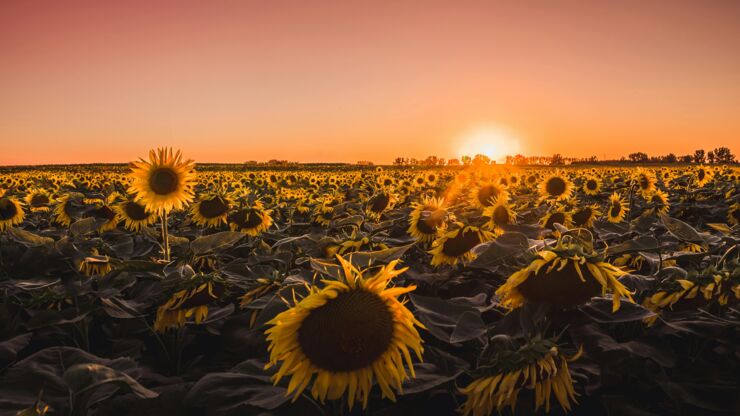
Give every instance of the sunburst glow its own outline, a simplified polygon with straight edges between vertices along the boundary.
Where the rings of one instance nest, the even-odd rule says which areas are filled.
[[[458,154],[461,156],[467,155],[472,157],[477,154],[481,154],[500,162],[504,161],[507,155],[514,155],[521,152],[521,148],[520,141],[512,131],[500,126],[485,125],[476,127],[466,132],[460,136]]]

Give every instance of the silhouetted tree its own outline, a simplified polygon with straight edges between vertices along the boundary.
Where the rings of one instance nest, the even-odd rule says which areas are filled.
[[[715,154],[713,151],[709,151],[707,154],[707,160],[709,164],[713,164],[715,161]]]
[[[677,161],[677,157],[674,153],[670,153],[664,157],[664,162],[669,163],[676,163]]]
[[[455,158],[451,159],[449,159],[447,163],[448,166],[458,166],[461,164],[459,160]]]
[[[487,165],[491,162],[490,158],[488,156],[481,154],[476,154],[472,160],[472,164],[476,166]]]
[[[647,154],[642,152],[636,152],[628,155],[628,158],[633,162],[638,163],[647,162],[649,159]]]
[[[471,164],[472,160],[470,156],[464,155],[461,158],[462,164],[465,166],[467,166]]]
[[[679,158],[679,160],[683,163],[691,163],[693,160],[693,156],[691,155],[684,155]]]
[[[705,152],[703,149],[699,149],[694,152],[693,159],[694,162],[699,164],[704,163],[705,159]]]
[[[716,163],[725,164],[734,163],[736,157],[732,153],[730,149],[726,147],[719,147],[713,150],[714,154]]]
[[[564,163],[564,159],[562,155],[558,153],[552,155],[550,162],[550,165],[561,165]]]

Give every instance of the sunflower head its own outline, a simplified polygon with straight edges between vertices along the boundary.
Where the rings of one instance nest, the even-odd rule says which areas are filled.
[[[26,204],[29,208],[31,212],[48,212],[53,201],[49,193],[45,190],[41,188],[33,188],[28,191],[25,200]]]
[[[191,316],[198,325],[208,317],[208,305],[220,299],[226,290],[224,283],[217,276],[202,274],[198,274],[181,284],[164,304],[158,308],[154,325],[154,331],[163,332],[171,328],[180,328],[184,325]]]
[[[554,396],[563,411],[570,411],[573,403],[577,403],[573,382],[569,372],[568,363],[579,358],[581,351],[576,352],[569,357],[564,354],[564,347],[557,345],[557,340],[536,336],[527,340],[506,338],[510,342],[491,342],[481,355],[478,368],[473,373],[474,381],[459,391],[467,397],[461,409],[464,415],[485,416],[493,414],[494,409],[499,413],[509,406],[514,411],[520,391],[524,389],[534,390],[535,412],[544,405],[546,413],[550,412],[551,397]]]
[[[569,229],[573,224],[572,214],[566,206],[559,206],[551,209],[540,219],[540,224],[544,229],[553,230],[553,235],[559,235],[559,231],[556,230],[555,223],[559,224]]]
[[[668,199],[668,194],[663,191],[658,189],[654,189],[651,193],[646,196],[646,198],[649,204],[652,205],[655,211],[662,214],[668,214],[670,207],[670,203]]]
[[[459,228],[447,232],[435,240],[432,244],[432,249],[428,252],[432,254],[431,265],[436,266],[444,264],[454,265],[461,261],[465,263],[473,260],[476,256],[473,249],[480,244],[491,240],[495,237],[491,232],[469,225],[457,224]]]
[[[0,198],[0,232],[12,227],[23,222],[25,215],[23,208],[19,200],[9,196]]]
[[[615,192],[609,197],[607,211],[608,222],[617,223],[622,222],[625,218],[629,209],[628,205],[625,199]]]
[[[197,201],[190,207],[190,213],[195,224],[202,227],[211,228],[215,228],[222,224],[226,223],[229,210],[233,202],[224,192],[214,192],[201,195]]]
[[[119,222],[123,221],[125,228],[130,231],[138,232],[143,227],[149,226],[155,222],[157,218],[155,214],[147,210],[147,208],[142,204],[132,199],[120,203],[114,206],[114,209],[118,217]]]
[[[426,243],[432,242],[435,239],[442,233],[445,227],[448,214],[444,206],[444,200],[431,197],[425,198],[420,202],[414,203],[412,212],[410,212],[408,233],[419,241]]]
[[[585,194],[590,196],[594,196],[598,195],[601,189],[601,183],[599,179],[594,176],[589,175],[585,179],[583,183],[582,189]]]
[[[407,269],[396,269],[397,260],[383,267],[373,277],[368,277],[341,257],[337,256],[342,268],[341,280],[324,280],[322,288],[312,287],[308,295],[289,309],[279,314],[267,324],[272,326],[266,330],[270,360],[268,367],[280,366],[274,377],[275,384],[284,377],[291,377],[287,392],[295,401],[312,382],[311,395],[321,402],[340,399],[346,393],[350,409],[357,400],[366,406],[375,378],[383,396],[395,400],[394,389],[400,392],[402,381],[415,375],[410,351],[420,360],[423,349],[417,328],[424,328],[397,297],[413,290],[416,286],[387,288],[390,281]]]
[[[655,187],[656,178],[654,173],[648,170],[642,168],[638,168],[631,180],[631,182],[639,191],[643,196],[647,196],[651,194],[656,188]]]
[[[544,199],[559,201],[567,200],[571,197],[573,190],[572,182],[564,175],[554,174],[546,178],[540,185],[540,196]]]
[[[243,207],[229,215],[228,219],[231,230],[242,232],[252,236],[256,236],[267,230],[273,224],[273,220],[271,216],[272,210],[266,210],[260,201],[258,200],[249,206]]]
[[[598,205],[586,205],[575,210],[571,217],[573,226],[581,228],[592,228],[594,220],[602,215],[601,211],[599,209]]]
[[[171,148],[161,148],[157,150],[150,150],[149,161],[142,160],[131,163],[131,175],[132,182],[128,192],[136,195],[135,199],[146,206],[148,210],[159,214],[176,209],[181,209],[193,199],[193,188],[196,176],[192,159],[183,161],[179,150],[175,154]]]
[[[488,229],[493,230],[494,234],[498,236],[504,232],[503,227],[516,223],[516,213],[509,203],[504,200],[499,200],[493,205],[485,208],[483,214],[484,217],[490,218],[486,225]]]
[[[613,265],[604,261],[603,256],[596,253],[588,245],[569,238],[561,238],[556,247],[545,249],[539,252],[529,265],[512,274],[496,292],[502,306],[512,309],[519,307],[525,302],[544,303],[566,308],[574,307],[589,301],[592,297],[612,293],[613,311],[619,310],[622,297],[632,302],[631,293],[618,280],[625,272]]]
[[[493,205],[500,200],[508,201],[509,195],[505,187],[499,183],[494,181],[494,182],[483,183],[473,189],[471,201],[473,205],[479,208],[484,208]]]

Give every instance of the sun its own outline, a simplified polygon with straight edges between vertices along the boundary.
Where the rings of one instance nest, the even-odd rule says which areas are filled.
[[[478,154],[483,154],[491,159],[502,163],[508,155],[514,156],[521,151],[521,146],[519,140],[513,132],[508,129],[501,126],[491,125],[485,125],[473,128],[462,134],[457,142],[459,142],[458,154],[462,157],[466,155],[472,157]]]

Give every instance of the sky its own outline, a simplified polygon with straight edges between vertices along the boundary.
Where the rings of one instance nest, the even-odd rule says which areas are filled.
[[[149,148],[171,145],[198,162],[220,162],[278,159],[305,162],[371,161],[388,164],[397,156],[421,158],[431,155],[449,158],[479,151],[498,157],[510,152],[537,155],[562,154],[577,157],[616,157],[633,152],[687,154],[698,148],[728,147],[740,154],[740,2],[731,0],[551,1],[242,1],[53,1],[3,0],[0,8],[0,165],[19,164],[125,162],[147,155]]]

